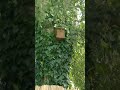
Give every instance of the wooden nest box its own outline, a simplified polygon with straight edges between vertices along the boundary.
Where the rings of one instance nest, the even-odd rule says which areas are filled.
[[[65,39],[65,29],[63,28],[58,27],[54,29],[55,31],[55,35],[57,40],[61,40]]]

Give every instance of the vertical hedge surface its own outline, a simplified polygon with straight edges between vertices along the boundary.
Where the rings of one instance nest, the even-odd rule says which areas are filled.
[[[77,52],[79,54],[81,53],[75,49],[73,49],[73,45],[74,47],[77,45],[81,45],[81,44],[80,42],[76,43],[78,41],[78,36],[81,35],[84,37],[84,22],[80,25],[80,21],[81,23],[84,19],[84,14],[83,12],[81,13],[83,16],[82,18],[78,20],[77,15],[78,17],[78,10],[83,10],[83,1],[75,0],[57,0],[59,1],[53,0],[45,0],[47,1],[40,0],[36,0],[36,13],[35,11],[36,17],[36,24],[35,39],[36,43],[35,50],[36,64],[35,62],[36,70],[35,68],[36,74],[36,81],[35,79],[36,85],[41,85],[46,84],[51,85],[55,84],[56,85],[60,85],[66,87],[70,84],[69,73],[70,71],[70,66],[71,66],[75,69],[73,69],[71,70],[76,72],[75,73],[79,72],[79,69],[77,72],[77,69],[75,70],[76,67],[75,67],[71,65],[71,61],[73,58],[73,54]],[[65,28],[66,35],[64,36],[66,37],[65,40],[61,41],[57,41],[56,39],[53,31],[54,27],[58,27],[59,26]],[[74,54],[74,58],[77,57],[77,58],[73,60],[79,61],[81,59],[75,55]],[[75,77],[74,82],[76,81],[77,83],[77,77],[76,79]],[[81,36],[80,38],[79,40],[82,40]],[[84,42],[82,44],[84,47]],[[70,77],[73,77],[72,74]],[[83,42],[84,40],[84,38],[83,37]],[[84,75],[84,71],[83,74],[81,75]]]

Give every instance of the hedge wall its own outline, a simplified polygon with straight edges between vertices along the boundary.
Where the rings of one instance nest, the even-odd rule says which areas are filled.
[[[70,39],[68,39],[67,34],[65,40],[61,41],[58,41],[55,36],[54,32],[50,32],[50,33],[44,28],[42,28],[38,25],[36,29],[36,43],[35,47],[36,57],[36,65],[35,63],[36,69],[35,67],[36,73],[36,84],[39,85],[47,84],[48,85],[60,85],[66,87],[68,86],[69,82],[69,78],[68,76],[69,72],[69,68],[71,60],[72,52],[72,44]],[[49,30],[53,31],[52,30],[53,28]]]
[[[36,13],[35,11],[36,19],[36,27],[35,38],[36,44],[35,48],[36,56],[36,65],[35,63],[36,69],[36,83],[37,85],[50,84],[63,85],[61,86],[67,87],[69,83],[69,79],[68,77],[70,64],[72,57],[72,45],[74,40],[73,40],[76,36],[72,39],[71,36],[71,32],[74,31],[75,31],[75,21],[76,15],[77,13],[73,10],[76,10],[76,7],[74,6],[77,1],[69,0],[71,1],[58,0],[60,1],[50,0],[43,1],[41,0],[36,0],[36,8],[35,6]],[[54,26],[59,26],[65,28],[66,28],[66,36],[65,40],[61,41],[57,41],[52,31]],[[68,5],[70,4],[71,6]]]

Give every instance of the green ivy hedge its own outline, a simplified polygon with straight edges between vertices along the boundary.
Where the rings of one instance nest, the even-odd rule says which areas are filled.
[[[39,24],[36,29],[36,34],[35,32],[36,37],[35,42],[36,40],[35,48],[36,60],[35,64],[36,68],[35,67],[36,73],[36,79],[35,81],[37,85],[41,85],[45,84],[52,85],[60,85],[66,87],[68,86],[69,82],[69,78],[68,76],[69,72],[69,68],[71,60],[72,52],[72,44],[70,39],[68,39],[67,34],[65,40],[61,41],[56,40],[56,38],[54,32],[49,32],[51,33],[47,32],[47,30],[46,29],[41,27],[40,24]]]
[[[36,18],[35,22],[36,24],[35,29],[36,27],[35,35],[36,47],[35,45],[36,64],[35,62],[36,70],[35,68],[36,74],[36,81],[35,79],[36,85],[51,84],[60,85],[66,87],[70,84],[69,76],[72,81],[73,81],[72,77],[74,76],[73,72],[71,76],[70,75],[70,67],[72,68],[76,68],[71,66],[70,64],[72,59],[73,61],[76,59],[73,60],[73,56],[76,57],[77,61],[80,60],[74,54],[78,53],[79,54],[80,52],[73,49],[75,47],[80,44],[80,45],[85,46],[78,42],[81,40],[82,44],[84,42],[84,38],[82,41],[82,38],[80,39],[78,41],[78,35],[84,36],[84,30],[82,30],[84,27],[84,22],[83,25],[78,23],[82,23],[82,20],[83,22],[85,17],[84,14],[84,8],[83,10],[84,4],[83,6],[84,1],[74,0],[57,0],[59,1],[53,0],[44,0],[46,1],[40,0],[36,0],[35,5],[35,14]],[[61,41],[57,41],[53,32],[53,28],[56,27],[62,27],[66,29],[66,36],[65,40]],[[81,19],[78,20],[78,13],[83,15],[82,16]],[[77,79],[74,78],[74,84],[79,79],[75,78]],[[81,10],[81,11],[83,13],[77,12]],[[77,68],[75,72],[77,73]],[[81,69],[83,73],[83,71],[85,70]],[[77,33],[79,32],[80,34]],[[78,85],[81,83],[77,84]]]

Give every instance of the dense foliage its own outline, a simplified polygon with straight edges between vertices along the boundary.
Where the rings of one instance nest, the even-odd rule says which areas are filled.
[[[78,33],[77,31],[78,34],[76,40],[76,42],[74,42],[73,47],[73,53],[72,58],[71,65],[70,68],[71,66],[70,73],[70,78],[73,83],[74,83],[75,87],[77,87],[81,90],[84,90],[85,88],[84,84],[85,86],[85,24],[81,22],[80,25],[79,29],[78,27]]]
[[[26,1],[20,0],[0,0],[0,90],[33,90],[34,88],[34,4],[32,0],[24,0]],[[28,12],[30,13],[25,13]]]
[[[105,0],[107,1],[101,0],[87,0],[86,3],[86,25],[86,89],[89,90],[119,90],[120,88],[120,68],[119,70],[120,64],[120,12],[119,14],[120,10],[119,0]]]
[[[36,77],[35,81],[37,85],[50,84],[61,85],[67,88],[70,83],[70,80],[72,80],[75,84],[75,86],[83,88],[84,86],[84,21],[84,1],[74,0],[57,0],[59,1],[53,0],[45,0],[47,1],[41,0],[36,0],[36,4],[35,11],[36,9],[35,15],[36,13],[36,19],[35,23],[36,23],[35,39],[36,43],[35,50],[36,59],[35,63],[36,69],[35,68],[36,73]],[[54,35],[53,30],[54,27],[58,27],[59,26],[65,28],[66,36],[65,40],[61,41],[57,41]],[[77,11],[83,11],[81,12],[82,18],[79,14],[81,13]],[[71,72],[69,77],[69,72]],[[76,68],[80,68],[79,70]],[[79,17],[80,19],[77,18]],[[76,66],[73,65],[75,64]],[[77,81],[80,80],[79,82]],[[80,74],[80,78],[79,76]]]

